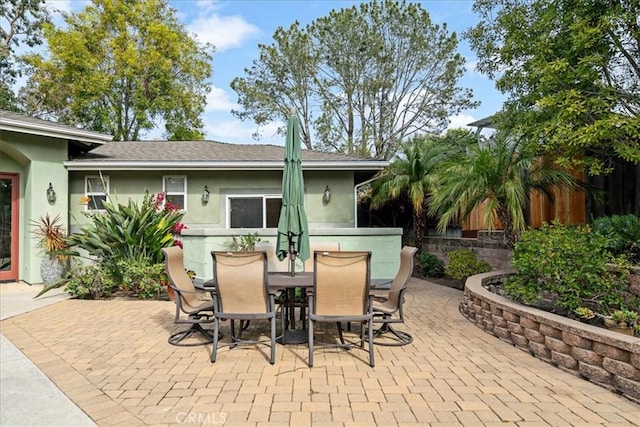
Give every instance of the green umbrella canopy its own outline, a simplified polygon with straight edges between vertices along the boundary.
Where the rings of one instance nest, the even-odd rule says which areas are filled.
[[[276,249],[277,256],[281,260],[289,256],[292,266],[291,272],[294,273],[294,263],[296,256],[304,260],[308,259],[310,255],[309,235],[307,219],[304,204],[304,182],[301,163],[301,152],[298,122],[296,116],[289,116],[287,128],[282,186],[282,205],[278,225],[278,235]]]

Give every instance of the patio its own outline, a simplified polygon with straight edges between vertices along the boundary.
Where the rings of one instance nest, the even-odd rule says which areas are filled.
[[[168,345],[167,337],[173,330],[174,302],[117,300],[101,301],[66,300],[1,321],[0,331],[39,368],[77,405],[99,425],[293,425],[351,426],[431,425],[435,426],[476,425],[639,425],[640,405],[541,361],[485,333],[464,318],[457,310],[463,292],[413,278],[410,284],[405,305],[407,324],[399,328],[413,334],[414,342],[401,348],[376,346],[376,368],[368,367],[366,352],[322,349],[316,352],[314,369],[307,368],[307,349],[305,345],[278,345],[275,365],[268,364],[267,349],[242,348],[222,349],[215,364],[209,362],[211,346],[185,348]]]

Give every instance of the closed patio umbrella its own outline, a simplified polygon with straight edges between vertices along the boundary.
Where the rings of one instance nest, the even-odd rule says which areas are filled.
[[[304,183],[301,162],[301,151],[297,117],[293,115],[288,120],[285,147],[284,167],[282,185],[282,205],[279,218],[276,251],[278,258],[283,261],[288,255],[291,265],[290,269],[292,277],[295,274],[295,259],[300,257],[303,261],[309,258],[310,253],[308,223],[304,206]]]

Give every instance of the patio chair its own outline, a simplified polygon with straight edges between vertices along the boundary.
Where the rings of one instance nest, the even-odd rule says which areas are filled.
[[[339,322],[356,322],[361,323],[359,346],[364,349],[364,342],[368,340],[369,348],[369,365],[374,366],[373,336],[371,302],[369,292],[371,252],[361,251],[324,252],[314,251],[314,282],[313,289],[309,296],[308,334],[309,350],[308,366],[313,367],[314,341],[314,326],[316,322],[327,322],[339,324]],[[344,343],[341,330],[339,327],[341,343],[337,344],[322,343],[323,347],[328,345],[351,349],[353,343]],[[365,340],[365,330],[370,336]]]
[[[269,294],[267,274],[267,256],[266,251],[238,251],[234,252],[212,251],[214,280],[216,285],[214,296],[215,305],[213,339],[213,348],[211,356],[211,363],[216,361],[219,337],[220,320],[231,319],[231,342],[228,347],[249,344],[258,344],[271,345],[270,363],[274,365],[275,359],[276,329],[276,315],[274,295]],[[235,335],[233,320],[240,320],[241,327],[245,322],[259,319],[270,320],[270,340],[247,340],[241,338],[242,326],[238,336]]]
[[[310,257],[304,261],[304,272],[310,272],[310,273],[314,271],[314,260],[313,253],[316,251],[323,251],[336,252],[340,251],[340,243],[337,241],[329,241],[327,242],[314,242],[310,243]]]
[[[281,261],[277,258],[276,251],[276,247],[275,243],[263,242],[257,242],[254,247],[256,251],[266,251],[267,253],[268,270],[270,273],[279,272],[290,272],[290,263],[288,259],[285,259]]]
[[[213,313],[214,309],[214,303],[209,292],[195,288],[191,279],[186,272],[183,261],[183,252],[179,245],[160,249],[164,253],[165,265],[165,271],[169,280],[169,286],[174,292],[176,309],[174,323],[179,324],[190,324],[188,329],[170,335],[168,342],[173,345],[180,346],[191,346],[204,345],[213,342],[213,336],[208,329],[203,329],[203,325],[214,323]],[[205,337],[205,341],[191,342],[182,342],[187,338],[198,333]]]
[[[401,251],[400,258],[400,267],[390,287],[388,294],[384,297],[374,296],[373,301],[373,324],[381,324],[380,328],[374,331],[374,338],[380,338],[384,335],[391,340],[381,339],[375,341],[376,345],[399,346],[410,344],[413,340],[412,336],[406,332],[398,331],[390,325],[396,323],[404,323],[404,314],[403,310],[404,296],[409,281],[412,276],[414,265],[414,258],[417,248],[409,246],[404,246]]]

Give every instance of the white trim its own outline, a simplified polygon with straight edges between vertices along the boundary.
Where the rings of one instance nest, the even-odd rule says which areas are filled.
[[[265,227],[267,219],[266,199],[282,199],[282,195],[274,193],[265,194],[261,193],[243,194],[239,194],[232,193],[225,195],[225,228],[232,230],[238,230],[242,228],[231,228],[230,201],[231,198],[245,199],[252,198],[258,199],[258,198],[262,199],[262,227],[257,227],[260,229],[265,229],[270,227]]]
[[[105,196],[105,202],[109,200],[110,187],[110,183],[109,176],[100,174],[101,175],[86,175],[84,178],[84,196],[91,198],[97,196]],[[89,183],[87,182],[91,179],[97,179],[104,183],[104,192],[95,191],[89,188]],[[84,207],[85,212],[105,212],[105,209],[89,209],[89,202]]]
[[[355,222],[354,220],[355,228],[358,228],[358,189],[362,186],[372,182],[376,180],[378,178],[374,176],[374,177],[355,185],[354,188],[354,214]]]
[[[65,139],[70,139],[88,143],[101,145],[109,141],[114,140],[112,136],[82,129],[77,129],[70,126],[53,123],[36,123],[25,120],[19,120],[8,118],[0,118],[0,129],[4,131],[8,131]]]
[[[64,161],[64,166],[70,171],[126,170],[239,170],[243,171],[250,170],[283,170],[284,165],[283,161],[268,161],[263,161]],[[302,160],[302,170],[333,170],[340,171],[381,170],[389,165],[389,161],[306,161]]]
[[[182,195],[184,201],[182,209],[179,209],[180,212],[187,212],[187,193],[188,195],[187,186],[187,175],[163,175],[162,180],[162,190],[165,196],[163,203],[163,208],[166,201],[168,195]],[[183,193],[176,192],[167,193],[166,189],[166,179],[171,179],[173,178],[178,179],[182,179],[184,183],[183,189]]]

